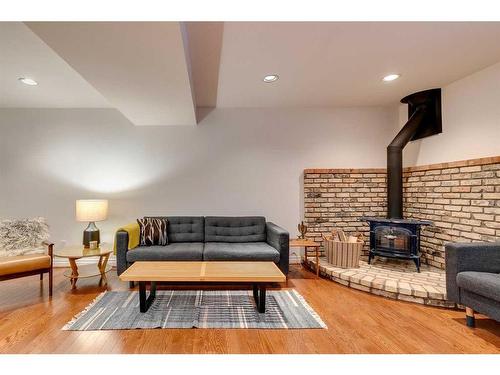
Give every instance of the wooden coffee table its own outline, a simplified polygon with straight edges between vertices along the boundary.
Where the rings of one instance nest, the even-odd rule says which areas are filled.
[[[139,282],[140,311],[143,313],[147,311],[156,296],[156,282],[208,283],[216,282],[229,283],[253,283],[253,295],[259,313],[265,313],[266,288],[267,284],[277,282],[286,282],[286,277],[273,262],[251,262],[215,261],[211,262],[197,261],[177,261],[169,262],[139,261],[134,263],[118,277],[123,281]],[[146,282],[150,282],[150,292],[148,297],[146,294]]]

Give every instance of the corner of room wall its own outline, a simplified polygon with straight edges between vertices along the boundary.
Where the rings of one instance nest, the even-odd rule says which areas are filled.
[[[403,152],[403,163],[405,167],[409,167],[439,163],[475,159],[500,155],[500,108],[500,62],[442,87],[442,104],[443,132],[437,135],[411,142],[406,146]],[[395,135],[408,120],[407,104],[399,104],[396,109],[397,113],[397,119],[395,125]]]
[[[413,165],[423,165],[488,157],[500,155],[500,105],[500,63],[493,65],[454,82],[443,87],[442,98],[443,132],[420,141],[418,154]]]

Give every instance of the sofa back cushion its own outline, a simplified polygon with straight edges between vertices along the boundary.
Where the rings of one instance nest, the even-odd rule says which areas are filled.
[[[205,242],[259,242],[266,241],[266,222],[264,217],[219,217],[207,216],[205,219]]]
[[[141,246],[164,246],[168,245],[167,227],[168,221],[164,218],[155,218],[147,217],[149,218],[137,219],[137,223],[139,224],[139,229],[140,233],[139,244]]]
[[[168,243],[191,242],[204,242],[204,217],[192,216],[165,216],[168,222],[167,227]]]

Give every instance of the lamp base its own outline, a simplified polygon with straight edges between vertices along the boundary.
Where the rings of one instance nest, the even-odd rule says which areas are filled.
[[[90,241],[97,241],[98,247],[100,243],[100,232],[98,228],[96,227],[95,222],[89,222],[88,227],[84,230],[83,235],[83,242],[84,248],[89,248],[90,246]]]

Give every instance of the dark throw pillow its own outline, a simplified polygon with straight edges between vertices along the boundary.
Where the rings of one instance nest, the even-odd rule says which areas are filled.
[[[163,218],[144,218],[142,219],[137,219],[140,229],[140,246],[152,246],[156,245],[163,246],[168,245],[167,228],[167,220]]]

